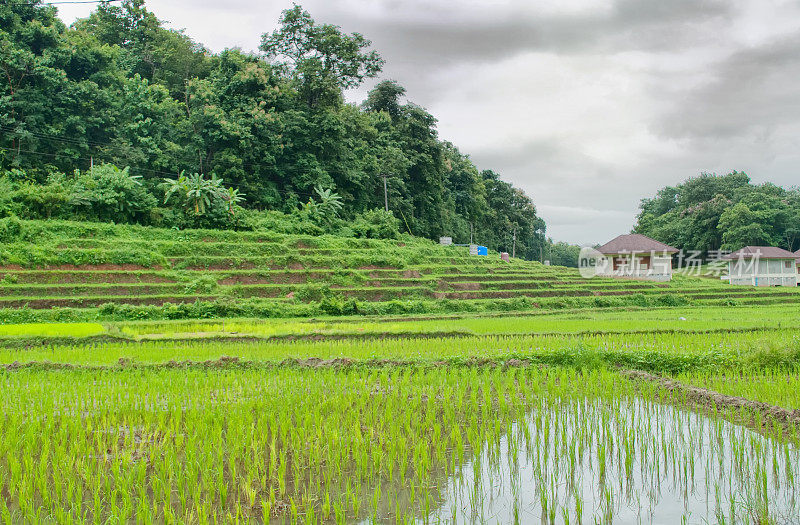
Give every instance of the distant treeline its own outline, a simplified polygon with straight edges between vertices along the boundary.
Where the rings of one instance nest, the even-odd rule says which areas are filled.
[[[299,5],[283,13],[278,30],[264,35],[258,56],[233,49],[212,53],[180,31],[169,30],[138,0],[125,0],[119,6],[101,2],[95,12],[68,28],[56,17],[56,9],[37,0],[0,4],[0,178],[6,201],[0,212],[32,218],[69,217],[170,226],[245,227],[260,223],[257,213],[271,212],[261,225],[274,224],[282,215],[292,225],[347,235],[352,221],[394,225],[393,220],[373,211],[384,207],[384,179],[386,174],[389,206],[401,232],[433,238],[448,234],[458,242],[469,242],[471,229],[476,242],[510,251],[513,230],[517,229],[517,255],[538,260],[545,245],[545,226],[529,197],[491,171],[481,171],[452,144],[437,139],[436,119],[420,106],[403,102],[404,88],[391,80],[378,83],[361,106],[344,103],[343,92],[380,73],[384,62],[361,34],[345,34],[336,26],[316,23]],[[100,176],[94,173],[101,164],[107,166]],[[323,200],[327,210],[317,209]]]
[[[733,172],[724,176],[703,174],[675,186],[668,186],[660,190],[654,198],[642,200],[634,232],[644,234],[684,250],[697,250],[706,254],[715,250],[735,250],[748,245],[778,246],[791,251],[800,250],[800,192],[797,188],[787,189],[768,183],[753,185],[746,173]]]

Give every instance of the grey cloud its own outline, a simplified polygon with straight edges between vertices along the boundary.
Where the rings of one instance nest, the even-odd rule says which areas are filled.
[[[738,136],[749,136],[756,142],[770,142],[779,126],[796,124],[800,118],[800,97],[797,89],[800,76],[800,31],[770,43],[736,52],[710,69],[711,80],[684,93],[674,92],[675,106],[656,123],[655,129],[664,136],[719,141]]]
[[[520,53],[535,51],[567,53],[592,53],[631,50],[654,50],[690,46],[711,37],[702,28],[703,23],[731,16],[731,3],[723,0],[676,0],[668,2],[653,0],[618,0],[608,12],[598,13],[590,11],[567,14],[536,15],[519,8],[498,8],[479,19],[473,16],[460,18],[458,14],[423,11],[416,17],[370,17],[358,11],[342,11],[333,3],[306,4],[309,9],[350,30],[357,30],[373,40],[377,48],[392,61],[405,62],[415,66],[442,67],[460,63],[506,59]]]

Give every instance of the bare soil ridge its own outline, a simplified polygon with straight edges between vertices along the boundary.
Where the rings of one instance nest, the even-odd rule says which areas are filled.
[[[710,409],[728,409],[734,412],[737,417],[742,418],[747,414],[753,415],[749,421],[744,422],[752,425],[759,423],[763,430],[767,430],[774,423],[792,432],[800,428],[800,409],[788,409],[742,397],[727,395],[708,389],[687,384],[661,376],[638,370],[622,370],[621,374],[630,379],[653,383],[668,392],[685,395],[687,400],[703,408]]]

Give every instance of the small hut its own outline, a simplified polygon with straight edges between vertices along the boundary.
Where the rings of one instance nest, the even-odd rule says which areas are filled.
[[[604,256],[604,260],[597,266],[597,275],[603,276],[641,279],[659,281],[670,281],[672,277],[672,255],[679,252],[678,249],[640,234],[628,234],[619,236],[596,249]]]
[[[747,246],[724,257],[728,260],[728,279],[730,284],[737,285],[762,286],[798,286],[797,254],[780,248],[768,246]]]

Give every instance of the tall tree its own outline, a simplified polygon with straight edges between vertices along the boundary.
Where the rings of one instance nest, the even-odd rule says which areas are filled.
[[[379,83],[370,91],[366,100],[363,105],[366,111],[372,111],[376,112],[383,111],[390,115],[392,119],[396,119],[400,117],[401,111],[400,97],[405,95],[406,90],[395,81],[387,80]]]
[[[300,93],[309,106],[328,105],[341,101],[341,89],[357,87],[367,78],[376,76],[381,70],[384,62],[377,52],[368,50],[371,42],[358,33],[344,34],[338,26],[327,24],[317,24],[307,11],[296,5],[291,9],[284,10],[280,22],[280,28],[271,33],[262,35],[261,49],[268,58],[274,59],[287,70],[297,80]]]

